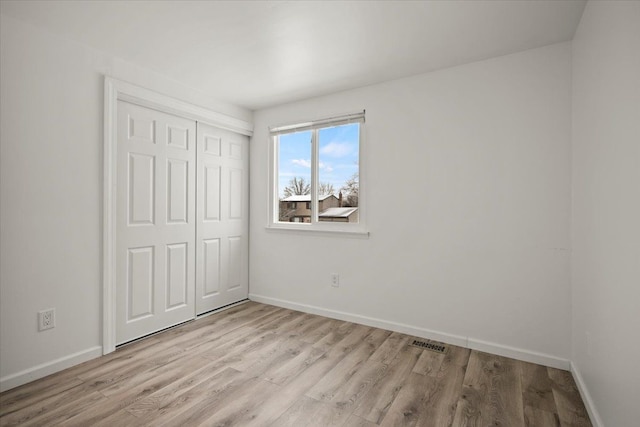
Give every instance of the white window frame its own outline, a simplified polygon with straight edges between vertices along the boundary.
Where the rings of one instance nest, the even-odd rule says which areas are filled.
[[[365,148],[363,143],[365,131],[365,111],[364,111],[324,119],[271,127],[269,129],[269,220],[267,229],[276,231],[341,235],[359,237],[368,237],[369,234],[366,227],[366,167],[364,159]],[[318,138],[319,130],[323,128],[343,125],[350,123],[359,123],[359,165],[358,223],[346,223],[322,221],[318,220],[318,209],[319,203],[317,191],[319,176],[319,143]],[[278,175],[279,169],[278,136],[284,134],[311,130],[312,137],[311,162],[311,223],[279,222],[279,200]]]

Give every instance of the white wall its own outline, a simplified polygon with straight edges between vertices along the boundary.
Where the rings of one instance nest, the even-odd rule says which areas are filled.
[[[3,15],[1,19],[0,91],[1,95],[0,194],[1,263],[0,268],[0,376],[2,388],[99,354],[101,343],[101,280],[103,79],[106,74],[245,120],[252,120],[250,111],[221,103],[161,76],[30,26]],[[37,311],[56,307],[57,325],[53,330],[37,333]]]
[[[569,42],[260,111],[254,113],[255,132],[251,145],[251,187],[250,292],[252,298],[326,313],[331,310],[397,324],[442,333],[450,342],[466,342],[477,347],[484,341],[491,343],[489,350],[566,367],[570,352],[570,270],[569,261],[570,219],[571,55]],[[370,239],[295,235],[266,230],[268,198],[268,126],[361,110],[366,108],[366,174]],[[330,287],[329,273],[341,274],[341,288]]]
[[[640,195],[640,2],[588,2],[573,42],[573,216],[572,225],[573,341],[572,360],[594,406],[606,426],[638,426],[637,403],[640,392]]]

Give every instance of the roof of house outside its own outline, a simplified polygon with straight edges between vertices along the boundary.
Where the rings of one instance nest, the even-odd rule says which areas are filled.
[[[311,195],[293,195],[288,197],[281,200],[281,201],[290,202],[310,202],[311,200]],[[333,197],[338,198],[334,195],[332,194],[330,195],[322,195],[318,197],[318,201],[323,201],[329,197]]]
[[[344,218],[348,217],[358,209],[357,207],[346,207],[342,208],[335,207],[329,208],[322,212],[317,216],[321,217],[325,217]]]

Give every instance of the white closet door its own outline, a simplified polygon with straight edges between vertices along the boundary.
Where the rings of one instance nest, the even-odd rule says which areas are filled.
[[[195,122],[118,100],[117,194],[116,319],[116,344],[121,344],[193,318],[195,313],[195,247],[196,217],[195,213],[196,129]]]
[[[219,129],[202,123],[198,123],[198,154],[197,239],[196,313],[200,314],[247,298],[248,294],[248,137]]]

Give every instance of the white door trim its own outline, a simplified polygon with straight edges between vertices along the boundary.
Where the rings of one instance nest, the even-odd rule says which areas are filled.
[[[116,238],[116,217],[117,141],[117,101],[121,100],[167,113],[205,123],[244,135],[251,136],[253,132],[253,125],[248,122],[216,112],[122,81],[106,76],[104,88],[103,195],[103,262],[102,266],[103,288],[103,324],[102,349],[103,355],[115,351],[116,335],[116,309],[115,290],[116,266],[115,262]]]

